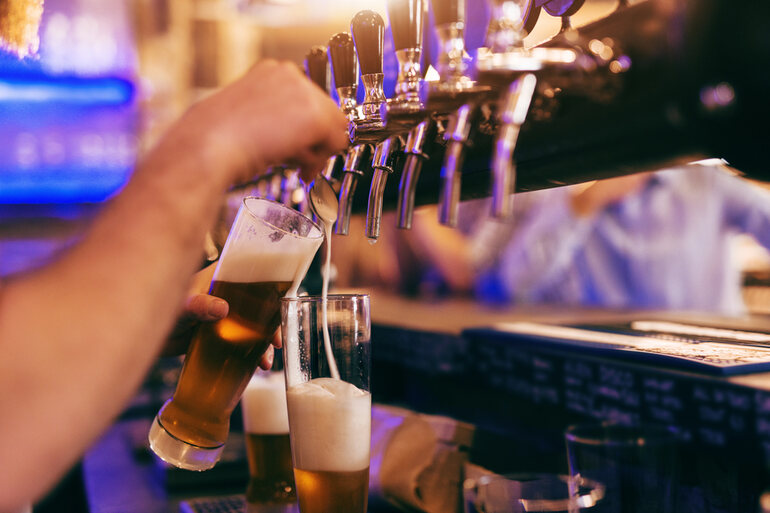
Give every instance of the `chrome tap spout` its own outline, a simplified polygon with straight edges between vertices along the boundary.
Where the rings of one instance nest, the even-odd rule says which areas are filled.
[[[512,210],[512,200],[511,196],[515,190],[516,168],[513,155],[521,128],[526,118],[537,82],[536,76],[528,72],[511,83],[504,97],[501,112],[501,125],[499,129],[492,161],[492,172],[493,176],[492,191],[492,216],[499,219],[511,218]]]
[[[393,136],[381,142],[376,146],[372,164],[374,172],[370,188],[367,213],[365,232],[366,237],[371,240],[378,240],[380,233],[380,229],[383,206],[383,197],[386,184],[389,175],[393,173],[392,162],[392,157],[394,152],[398,151],[401,145],[401,139],[397,136]]]
[[[357,145],[350,149],[346,155],[343,170],[343,176],[339,196],[338,211],[337,220],[335,226],[335,234],[342,235],[348,235],[349,231],[349,227],[352,210],[352,202],[359,179],[363,172],[360,167],[368,150],[368,145]]]
[[[399,194],[397,208],[397,226],[401,229],[411,229],[414,209],[416,186],[423,163],[426,158],[423,149],[428,135],[430,120],[424,120],[410,131],[406,142],[405,151],[407,155],[399,186]]]
[[[451,227],[457,227],[458,208],[461,189],[461,174],[465,149],[471,129],[471,114],[474,108],[469,104],[465,104],[451,116],[444,138],[447,142],[447,146],[441,172],[441,185],[438,210],[439,222],[443,225]]]

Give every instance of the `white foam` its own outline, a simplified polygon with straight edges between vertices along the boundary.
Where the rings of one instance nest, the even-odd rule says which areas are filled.
[[[231,251],[220,259],[214,275],[214,280],[238,283],[250,283],[279,281],[284,282],[292,282],[302,271],[306,269],[315,253],[316,248],[312,251],[307,251],[307,246],[301,246],[296,253],[286,252],[266,252],[266,248],[257,248],[253,251]],[[282,249],[291,249],[283,247]]]
[[[288,407],[292,427],[291,434],[295,467],[305,470],[346,471],[357,471],[368,467],[370,458],[371,394],[343,381],[330,378],[318,378],[293,386],[287,391]]]
[[[271,372],[267,373],[259,372],[252,377],[246,388],[241,399],[244,427],[245,433],[266,434],[285,434],[289,432],[288,417],[286,399],[285,382],[283,372]]]

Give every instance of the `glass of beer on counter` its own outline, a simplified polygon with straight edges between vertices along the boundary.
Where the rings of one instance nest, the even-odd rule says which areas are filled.
[[[282,302],[282,329],[284,345],[284,369],[286,377],[290,435],[297,497],[301,513],[365,513],[367,509],[369,473],[371,416],[370,371],[370,309],[368,295],[329,295],[326,299],[319,297],[284,298]]]
[[[280,323],[281,298],[288,293],[294,295],[323,239],[321,228],[300,213],[276,202],[247,196],[243,201],[229,234],[214,273],[209,293],[229,302],[229,312],[226,318],[214,323],[201,325],[189,347],[175,393],[163,406],[153,422],[149,435],[150,446],[157,455],[170,464],[189,470],[205,470],[214,466],[220,456],[229,431],[230,416]]]
[[[246,493],[246,500],[251,503],[288,503],[296,501],[289,435],[289,430],[284,373],[282,369],[269,372],[257,372],[252,378],[246,388],[241,399],[241,406],[250,478]]]

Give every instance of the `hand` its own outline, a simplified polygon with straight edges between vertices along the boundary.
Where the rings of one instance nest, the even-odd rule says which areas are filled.
[[[209,322],[215,322],[227,316],[229,309],[228,303],[223,299],[206,294],[196,294],[189,297],[182,315],[178,321],[163,351],[163,356],[171,356],[185,353],[197,327],[202,323]],[[271,369],[274,358],[274,348],[282,348],[280,329],[278,329],[271,340],[271,344],[261,357],[259,367],[266,371]]]
[[[162,354],[164,356],[171,356],[185,353],[199,323],[207,322],[214,322],[226,317],[229,310],[229,305],[225,300],[206,294],[196,294],[189,297],[185,305],[184,310],[167,341]]]
[[[233,173],[228,179],[232,182],[246,181],[269,166],[283,164],[301,168],[302,178],[309,183],[320,170],[328,157],[343,150],[347,145],[347,120],[330,98],[304,76],[294,64],[262,61],[240,79],[192,107],[177,128],[186,146],[194,148],[203,143],[209,166]]]

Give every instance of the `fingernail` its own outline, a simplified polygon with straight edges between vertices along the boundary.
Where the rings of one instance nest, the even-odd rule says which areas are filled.
[[[267,362],[269,366],[272,366],[274,359],[274,351],[272,347],[270,347],[267,352],[266,357]]]
[[[226,316],[228,312],[228,306],[227,302],[221,299],[214,299],[210,304],[208,310],[209,315],[219,318]]]

